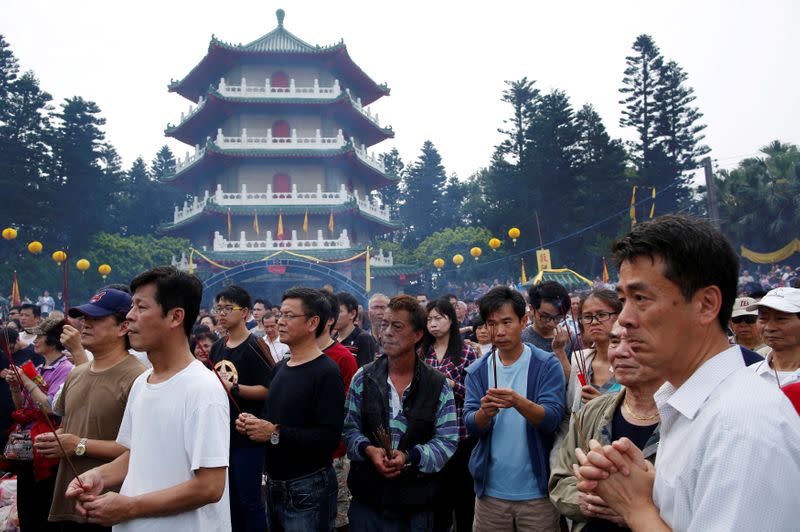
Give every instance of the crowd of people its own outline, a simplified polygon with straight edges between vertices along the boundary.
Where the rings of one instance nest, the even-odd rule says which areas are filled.
[[[202,283],[194,276],[170,267],[152,268],[124,285],[105,286],[86,303],[43,318],[39,307],[21,306],[18,327],[7,322],[0,333],[4,468],[17,475],[18,512],[21,530],[184,530],[523,531],[795,530],[793,487],[800,477],[800,288],[784,285],[762,293],[752,287],[728,241],[707,222],[684,216],[666,216],[638,225],[612,247],[620,274],[616,289],[601,286],[576,294],[554,282],[543,282],[523,292],[507,285],[483,286],[468,303],[455,294],[371,295],[364,310],[352,294],[308,287],[288,289],[274,305],[233,284],[214,294],[211,311],[201,311]]]

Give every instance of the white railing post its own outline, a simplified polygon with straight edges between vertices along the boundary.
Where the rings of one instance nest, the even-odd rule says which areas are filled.
[[[316,188],[316,197],[319,199],[323,198],[322,197],[322,188],[320,183],[317,183]]]
[[[267,78],[265,82],[265,91],[267,95],[269,95],[271,91],[271,83],[269,78]]]
[[[247,143],[247,129],[245,128],[244,127],[241,131],[241,141],[242,147],[246,147],[245,146]]]
[[[268,128],[267,133],[267,144],[270,145],[273,143],[272,130],[271,128]]]
[[[296,129],[292,129],[291,136],[291,142],[293,145],[297,143],[297,133]]]
[[[268,197],[271,197],[272,193],[272,186],[273,185],[269,184],[267,186],[267,193]]]
[[[291,191],[292,197],[292,198],[296,198],[298,193],[297,189],[297,185],[294,183],[292,183]]]
[[[221,128],[218,128],[216,139],[215,143],[219,146],[221,147],[224,142],[224,137]]]
[[[344,144],[344,140],[343,133],[341,129],[339,129],[337,135],[337,145],[341,146],[342,145]]]
[[[177,223],[177,222],[179,218],[179,209],[177,205],[174,208],[174,214],[173,223]]]
[[[295,93],[295,89],[296,89],[295,85],[295,81],[293,77],[291,80],[290,78],[290,93],[293,94]]]
[[[334,80],[333,90],[334,96],[337,97],[341,94],[341,90],[338,78]]]
[[[316,129],[315,132],[315,142],[317,145],[321,145],[321,136],[320,129]]]
[[[241,200],[243,201],[246,199],[247,195],[247,187],[246,183],[242,183],[241,188]]]
[[[220,78],[219,86],[218,88],[220,93],[224,93],[226,90],[226,85],[225,78],[223,77]]]
[[[319,229],[317,232],[317,243],[318,247],[322,248],[324,245],[324,241],[323,230]]]
[[[313,89],[314,87],[313,93],[314,95],[318,95],[319,93],[319,80],[315,78],[314,80]]]
[[[243,77],[241,79],[241,94],[244,95],[246,86],[246,79],[247,78]]]
[[[240,234],[240,244],[241,248],[245,248],[246,238],[246,236],[245,231],[241,231]]]
[[[216,186],[215,195],[215,201],[217,204],[221,204],[223,199],[223,192],[221,184],[218,183]]]

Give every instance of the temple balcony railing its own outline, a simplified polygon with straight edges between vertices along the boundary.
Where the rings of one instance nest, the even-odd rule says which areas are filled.
[[[200,147],[199,145],[195,145],[194,152],[191,154],[187,151],[184,158],[176,160],[176,173],[181,171],[203,157],[206,151],[205,147]]]
[[[289,79],[289,87],[271,87],[270,79],[266,79],[264,83],[258,84],[248,84],[247,78],[242,77],[239,85],[229,85],[223,77],[219,81],[218,92],[224,96],[234,98],[275,98],[298,99],[304,98],[309,99],[337,99],[342,93],[338,79],[333,81],[333,85],[328,87],[320,86],[318,79],[314,79],[312,86],[298,86],[294,79]]]
[[[353,106],[357,110],[365,117],[378,127],[382,127],[380,123],[378,113],[373,114],[368,108],[362,105],[361,98],[353,98],[352,94],[351,94],[349,89],[346,89],[346,92],[351,101]]]
[[[342,230],[338,239],[324,239],[323,230],[319,229],[317,233],[317,238],[301,240],[297,238],[297,230],[291,230],[291,239],[273,239],[271,230],[266,232],[266,238],[262,240],[247,240],[245,231],[241,231],[239,240],[229,240],[223,237],[217,230],[214,234],[213,251],[220,252],[263,251],[267,252],[284,250],[295,251],[300,251],[338,249],[350,249],[351,242],[346,229]]]
[[[377,254],[371,254],[370,259],[370,265],[377,267],[390,267],[394,265],[393,258],[393,254],[390,250],[386,255],[383,250],[384,249],[379,249]]]
[[[210,200],[221,206],[248,206],[271,205],[279,206],[296,205],[324,205],[329,206],[342,205],[351,201],[355,201],[359,209],[363,212],[388,222],[392,221],[389,209],[381,205],[373,203],[359,194],[357,189],[350,194],[342,184],[338,191],[323,191],[322,186],[318,184],[315,191],[305,192],[298,191],[296,184],[292,184],[292,192],[277,192],[272,190],[272,186],[268,183],[266,192],[254,192],[248,191],[246,183],[242,185],[240,192],[224,192],[219,183],[213,195],[205,190],[202,197],[195,196],[183,203],[182,207],[174,206],[173,223],[178,223],[197,215],[201,213]]]
[[[383,161],[368,152],[366,148],[363,144],[359,147],[358,145],[354,144],[355,152],[359,159],[370,166],[380,171],[381,173],[385,173],[385,167]]]
[[[277,150],[296,149],[317,149],[322,150],[341,149],[346,143],[341,129],[336,137],[322,137],[318,128],[313,137],[301,137],[297,135],[297,129],[292,129],[290,136],[284,137],[273,136],[271,127],[265,136],[249,136],[246,129],[242,129],[240,136],[224,136],[222,130],[218,129],[215,142],[220,148],[237,149]]]

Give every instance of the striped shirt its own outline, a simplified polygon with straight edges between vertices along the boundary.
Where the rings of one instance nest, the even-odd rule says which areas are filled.
[[[460,357],[453,357],[445,356],[440,362],[432,345],[424,359],[424,362],[453,382],[452,388],[454,397],[458,423],[459,439],[462,440],[467,437],[467,430],[463,420],[462,414],[466,391],[465,380],[466,382],[466,368],[480,357],[471,346],[465,343]]]
[[[436,419],[435,435],[426,443],[414,446],[421,456],[418,466],[419,471],[426,473],[434,473],[440,471],[454,453],[458,442],[458,427],[453,394],[446,381],[440,390]],[[361,461],[366,459],[360,448],[373,443],[362,433],[361,410],[363,395],[363,368],[360,368],[353,377],[346,400],[343,438],[347,446],[348,456],[353,460]],[[387,402],[390,407],[390,426],[393,448],[397,448],[402,435],[407,431],[407,421],[402,408],[392,408],[392,394],[396,393],[390,381],[388,388]],[[401,404],[407,399],[411,386],[409,385],[403,393]]]

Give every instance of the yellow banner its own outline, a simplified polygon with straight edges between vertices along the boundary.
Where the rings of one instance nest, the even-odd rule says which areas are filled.
[[[765,253],[761,253],[755,252],[741,245],[740,253],[743,257],[755,263],[764,264],[773,264],[785,260],[795,253],[800,252],[800,239],[794,239],[785,246],[773,252]]]
[[[549,249],[541,249],[536,251],[536,254],[538,271],[547,270],[552,268],[550,253]]]

